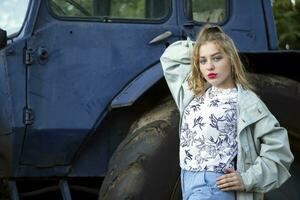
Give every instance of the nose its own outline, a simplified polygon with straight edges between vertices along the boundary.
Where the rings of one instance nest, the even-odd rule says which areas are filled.
[[[206,69],[210,71],[214,69],[215,68],[214,64],[211,60],[207,62],[207,64]]]

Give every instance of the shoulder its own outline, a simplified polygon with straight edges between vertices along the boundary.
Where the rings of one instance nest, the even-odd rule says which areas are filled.
[[[256,93],[252,91],[247,89],[241,85],[239,84],[237,84],[238,92],[239,103],[242,105],[245,105],[245,103],[248,107],[251,104],[257,103],[261,101],[261,100]]]
[[[250,90],[246,89],[241,86],[238,89],[238,103],[241,110],[245,110],[248,111],[251,109],[256,109],[259,113],[270,114],[270,112],[269,110],[261,98],[254,92]]]

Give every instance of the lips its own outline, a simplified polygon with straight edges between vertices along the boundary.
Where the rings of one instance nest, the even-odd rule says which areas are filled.
[[[209,79],[213,79],[217,77],[217,74],[215,73],[210,73],[207,75]]]

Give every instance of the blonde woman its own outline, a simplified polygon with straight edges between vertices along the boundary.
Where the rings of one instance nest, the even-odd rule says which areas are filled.
[[[206,199],[221,200],[240,200],[263,199],[263,193],[278,187],[286,181],[290,176],[288,169],[294,158],[290,150],[286,129],[280,127],[278,122],[258,96],[253,92],[253,88],[247,80],[244,69],[233,41],[218,25],[204,25],[195,42],[187,40],[175,42],[166,49],[161,58],[161,62],[167,83],[180,112],[181,117],[179,126],[180,148],[181,186],[184,200],[202,200]]]

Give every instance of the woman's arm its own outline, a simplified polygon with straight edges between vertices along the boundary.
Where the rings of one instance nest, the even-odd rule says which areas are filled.
[[[279,187],[290,177],[289,171],[288,170],[290,166],[294,159],[293,155],[290,149],[287,132],[285,128],[279,126],[279,122],[268,110],[269,114],[257,122],[254,126],[252,133],[254,139],[260,140],[260,150],[258,153],[259,155],[249,169],[241,173],[245,189],[247,191],[266,192]],[[265,105],[262,103],[265,108],[267,109]]]
[[[160,59],[164,73],[164,76],[171,92],[174,99],[179,109],[180,108],[181,98],[182,100],[183,90],[182,85],[186,80],[191,71],[191,60],[193,48],[193,42],[189,40],[183,41],[178,41],[170,45],[165,51],[162,55]]]

